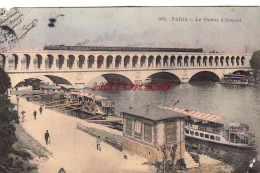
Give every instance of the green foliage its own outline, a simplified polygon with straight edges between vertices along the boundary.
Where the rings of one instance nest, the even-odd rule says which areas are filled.
[[[7,89],[11,87],[11,82],[9,77],[5,71],[1,68],[0,69],[0,80],[1,78],[0,87],[0,94],[4,94],[7,93]]]
[[[183,158],[179,158],[181,159],[177,160],[176,165],[177,166],[181,169],[185,169],[186,167],[186,166],[185,162]]]
[[[260,69],[260,50],[256,51],[255,51],[252,56],[250,60],[250,66],[254,69]]]
[[[198,154],[189,153],[193,159],[196,163],[200,163],[200,158]]]
[[[0,161],[4,166],[9,167],[10,165],[9,160],[6,160],[6,159],[8,155],[12,150],[12,146],[17,140],[15,132],[15,127],[13,123],[19,123],[19,119],[16,111],[13,110],[14,106],[11,103],[8,97],[7,93],[7,89],[11,87],[10,77],[6,74],[4,70],[0,68],[0,80],[1,78],[0,87],[0,104],[1,102],[0,111]]]

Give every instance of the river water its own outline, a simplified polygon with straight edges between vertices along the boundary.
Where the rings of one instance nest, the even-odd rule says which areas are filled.
[[[114,101],[117,112],[127,109],[130,107],[142,107],[146,108],[148,103],[151,106],[172,106],[179,98],[179,103],[175,106],[177,107],[200,111],[217,115],[222,115],[226,117],[229,122],[240,122],[249,125],[250,129],[255,135],[255,140],[258,146],[257,151],[260,151],[260,88],[260,84],[255,84],[252,86],[238,86],[222,85],[216,82],[195,82],[197,83],[181,84],[172,84],[170,89],[166,91],[94,91],[88,90],[93,93],[99,94],[109,98]]]

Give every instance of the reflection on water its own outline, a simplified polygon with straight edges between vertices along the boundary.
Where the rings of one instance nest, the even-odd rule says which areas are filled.
[[[172,84],[171,88],[167,91],[89,91],[93,92],[109,98],[115,102],[115,106],[118,112],[121,110],[129,108],[130,106],[135,107],[145,107],[147,104],[156,106],[160,105],[167,106],[172,106],[179,98],[180,102],[175,106],[178,107],[219,115],[223,115],[230,121],[242,122],[249,125],[251,131],[256,135],[255,139],[258,146],[260,145],[260,134],[258,133],[260,130],[260,125],[259,127],[260,119],[259,113],[260,111],[260,84],[256,84],[252,86],[238,86],[222,85],[218,83],[214,82],[196,82],[198,83],[186,84]],[[260,151],[259,146],[257,151]]]

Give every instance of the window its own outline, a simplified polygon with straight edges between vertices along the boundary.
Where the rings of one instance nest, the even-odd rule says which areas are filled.
[[[216,140],[219,141],[220,141],[220,137],[218,136],[216,136]]]
[[[174,140],[175,134],[175,127],[173,122],[170,122],[165,124],[166,126],[166,141],[167,143],[171,143],[174,142],[175,138]]]
[[[202,133],[200,133],[200,137],[204,137],[204,134]]]
[[[209,138],[209,135],[207,134],[205,134],[205,138]]]
[[[194,135],[194,131],[190,131],[190,134],[193,135]]]
[[[139,138],[143,137],[142,136],[142,122],[140,121],[135,121],[135,136]]]
[[[186,130],[186,134],[189,134],[189,130]]]
[[[199,133],[197,132],[194,133],[196,134],[194,135],[199,136]]]
[[[144,140],[147,141],[152,142],[152,125],[146,124],[144,124]]]
[[[214,140],[216,138],[212,135],[210,135],[210,139]]]
[[[126,131],[126,134],[132,136],[132,120],[130,119],[125,119],[126,130],[125,128]]]

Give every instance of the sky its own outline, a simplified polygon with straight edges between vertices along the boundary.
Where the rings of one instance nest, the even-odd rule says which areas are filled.
[[[14,29],[17,41],[16,43],[7,43],[3,29],[0,32],[0,48],[20,50],[42,50],[45,45],[75,45],[98,46],[133,47],[158,47],[199,48],[203,48],[206,52],[215,50],[219,52],[236,53],[251,53],[256,50],[260,49],[260,7],[119,7],[109,8],[19,8],[13,9],[9,14],[15,14],[4,22],[8,15],[0,16],[0,27],[7,26]],[[55,19],[54,28],[48,25],[52,22],[48,19]]]

